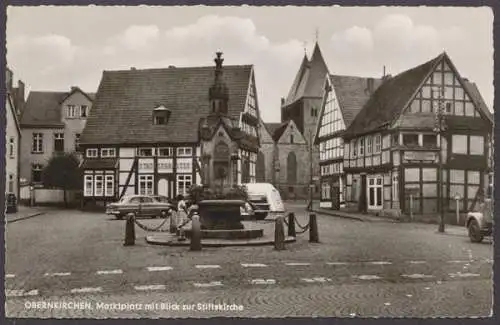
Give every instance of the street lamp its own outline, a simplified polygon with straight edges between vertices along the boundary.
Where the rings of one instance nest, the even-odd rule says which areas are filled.
[[[438,198],[439,220],[438,232],[444,233],[445,229],[444,211],[443,196],[443,170],[442,147],[442,135],[446,130],[445,110],[443,96],[443,87],[437,87],[437,89],[433,89],[433,93],[438,91],[438,99],[437,97],[438,106],[435,112],[435,125],[433,130],[436,134],[439,141],[438,166]]]

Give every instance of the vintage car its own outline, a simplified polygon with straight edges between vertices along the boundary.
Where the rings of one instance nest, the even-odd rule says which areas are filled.
[[[473,212],[469,212],[467,215],[466,225],[471,242],[478,243],[482,241],[485,236],[491,236],[493,229],[493,203],[491,199],[486,199],[485,202],[480,204],[478,211]]]
[[[106,205],[106,214],[113,215],[118,219],[121,219],[130,213],[134,213],[136,217],[166,217],[173,208],[173,204],[166,202],[161,202],[152,196],[140,195],[132,195],[128,196],[124,196],[120,201]]]
[[[253,210],[253,214],[257,220],[263,220],[271,213],[281,213],[285,212],[284,205],[279,192],[272,184],[268,183],[246,183],[248,184],[243,184],[247,190],[249,202]]]

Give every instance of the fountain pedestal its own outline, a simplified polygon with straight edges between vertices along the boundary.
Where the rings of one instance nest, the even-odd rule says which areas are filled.
[[[244,201],[240,200],[204,200],[198,203],[198,211],[200,216],[201,226],[201,230],[238,230],[245,229],[241,222],[243,218],[240,211],[241,206],[244,205]]]

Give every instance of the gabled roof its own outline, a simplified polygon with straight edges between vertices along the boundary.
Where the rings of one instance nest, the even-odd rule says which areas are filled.
[[[22,127],[64,127],[64,123],[62,121],[61,103],[76,90],[69,92],[39,91],[31,91],[25,104],[21,114],[20,123]],[[86,93],[77,88],[81,92],[91,100],[96,95],[92,93]]]
[[[471,100],[475,102],[476,105],[479,109],[482,114],[490,121],[490,123],[494,124],[494,119],[493,114],[489,109],[486,104],[476,84],[465,79],[463,79],[465,88],[466,88],[471,97]]]
[[[171,67],[173,68],[114,71],[104,71],[92,110],[80,139],[81,144],[129,144],[165,142],[170,143],[195,143],[199,141],[198,127],[200,119],[206,117],[209,113],[209,89],[214,81],[214,67]],[[252,68],[251,64],[242,66],[224,66],[223,78],[229,90],[229,104],[228,112],[230,118],[239,120],[240,113],[244,110]],[[152,125],[152,111],[160,103],[172,111],[167,125]]]
[[[290,121],[284,121],[286,122],[278,123],[266,123],[266,127],[271,135],[271,136],[275,142],[279,141],[280,138],[286,129]]]
[[[382,82],[382,83],[357,115],[344,134],[345,137],[350,137],[358,134],[370,132],[385,126],[397,118],[418,89],[434,69],[436,65],[445,55],[444,53],[429,61],[416,67],[389,78]]]
[[[322,85],[324,80],[324,76],[328,73],[328,69],[318,44],[316,43],[310,61],[305,54],[301,64],[301,65],[288,94],[285,100],[284,106],[287,106],[304,97],[321,97],[323,92]]]
[[[343,118],[347,128],[352,122],[371,96],[382,83],[382,79],[352,76],[330,75],[330,79],[333,85],[333,91],[335,91],[340,108],[341,109]],[[369,82],[373,82],[372,89],[368,89]]]

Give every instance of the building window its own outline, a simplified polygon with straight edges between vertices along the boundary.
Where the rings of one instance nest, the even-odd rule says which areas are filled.
[[[408,146],[417,146],[419,145],[418,138],[418,134],[403,134],[403,145]]]
[[[158,148],[158,156],[163,157],[172,157],[173,155],[173,149],[171,148]]]
[[[10,137],[9,140],[9,156],[10,158],[14,158],[15,156],[15,141],[14,137]]]
[[[94,182],[94,196],[103,196],[103,175],[95,175]]]
[[[290,135],[290,143],[293,144],[294,142],[294,136],[292,135]]]
[[[360,157],[364,156],[364,151],[365,147],[364,138],[360,138],[359,141],[359,155]]]
[[[111,197],[114,196],[114,175],[106,175],[105,178],[105,196]]]
[[[453,135],[452,138],[452,153],[457,154],[467,154],[467,135]]]
[[[327,182],[323,182],[322,185],[321,197],[323,200],[327,200],[330,199],[330,184]]]
[[[116,153],[115,148],[102,148],[101,151],[101,157],[104,158],[108,158],[115,157],[116,155]]]
[[[137,155],[143,157],[150,157],[154,155],[153,153],[153,149],[151,148],[139,148],[137,151]]]
[[[57,152],[63,152],[64,150],[64,133],[55,133],[54,136],[54,151]]]
[[[33,137],[32,150],[33,153],[43,153],[43,134],[41,133],[33,133]]]
[[[84,195],[87,196],[93,196],[93,175],[85,175],[84,178]]]
[[[192,156],[192,148],[190,147],[181,147],[177,148],[177,156],[184,156],[188,157]]]
[[[151,175],[139,175],[139,194],[142,195],[152,195],[153,193],[153,176]]]
[[[368,207],[371,208],[381,208],[383,199],[382,196],[382,187],[383,187],[382,183],[382,179],[383,178],[375,176],[377,177],[367,177],[368,203]]]
[[[42,181],[42,174],[43,166],[40,164],[33,164],[32,167],[32,182],[35,183],[41,183]]]
[[[355,140],[353,140],[352,145],[353,149],[352,151],[353,157],[356,157],[357,155],[357,141]]]
[[[470,136],[469,141],[470,139],[469,149],[470,147],[469,153],[472,155],[483,155],[484,153],[484,137],[482,136]]]
[[[372,141],[372,137],[370,136],[368,136],[366,140],[367,142],[367,153],[369,156],[372,152],[372,145],[373,145]]]
[[[375,146],[374,153],[380,153],[381,151],[381,135],[379,134],[378,133],[375,137]]]
[[[426,147],[436,147],[437,145],[437,138],[435,134],[423,134],[423,146]]]
[[[88,106],[86,105],[81,105],[80,108],[80,117],[85,118],[87,117],[88,113]]]
[[[177,175],[177,195],[181,195],[185,196],[188,192],[192,184],[192,175]]]
[[[86,152],[86,157],[89,158],[94,158],[98,157],[98,149],[93,148],[91,149],[87,149]]]
[[[154,124],[157,125],[162,125],[166,124],[166,117],[164,116],[160,116],[156,115],[158,116],[154,116]]]
[[[76,118],[77,116],[77,109],[75,105],[68,105],[67,108],[67,117],[70,118]]]
[[[77,134],[79,133],[75,134],[75,151],[79,152],[77,151],[79,151],[80,142],[80,138],[81,134]]]

